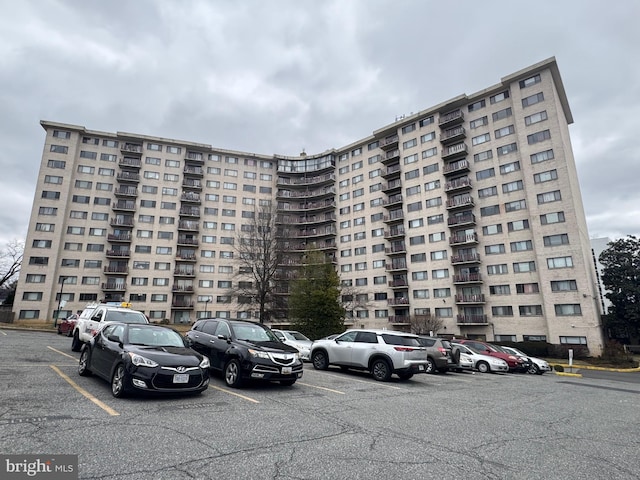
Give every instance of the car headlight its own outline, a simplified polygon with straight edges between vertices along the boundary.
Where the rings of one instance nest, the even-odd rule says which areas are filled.
[[[269,354],[266,352],[261,351],[253,349],[248,349],[248,352],[254,357],[266,359],[269,359]]]
[[[128,353],[134,366],[153,367],[157,367],[159,364],[152,360],[132,352],[128,352]]]
[[[199,365],[200,368],[202,369],[206,369],[210,368],[210,362],[208,357],[204,356],[202,360]]]

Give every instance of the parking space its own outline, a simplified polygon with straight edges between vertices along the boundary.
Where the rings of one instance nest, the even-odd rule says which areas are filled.
[[[112,398],[109,383],[93,377],[80,377],[76,372],[78,354],[70,351],[70,339],[53,334],[0,330],[0,396],[3,408],[0,417],[0,440],[6,453],[79,453],[81,477],[148,479],[153,478],[354,478],[427,477],[442,473],[497,478],[571,478],[575,472],[572,463],[579,462],[581,474],[626,479],[635,467],[627,459],[635,455],[633,419],[640,405],[640,387],[627,384],[617,391],[602,379],[571,381],[552,375],[450,373],[445,375],[416,375],[408,381],[377,382],[364,372],[342,372],[338,367],[319,372],[306,363],[303,377],[293,386],[252,383],[241,389],[230,389],[219,376],[212,376],[210,387],[200,395],[179,397],[150,397]],[[618,460],[605,463],[601,459],[614,457]],[[571,451],[570,461],[561,453]]]

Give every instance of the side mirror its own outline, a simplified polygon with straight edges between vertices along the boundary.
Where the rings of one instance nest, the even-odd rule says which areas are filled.
[[[112,335],[108,335],[108,340],[113,342],[120,343],[121,343],[121,339],[116,335],[110,334]]]
[[[189,337],[184,337],[184,342],[187,347],[192,347],[194,345],[194,341]]]

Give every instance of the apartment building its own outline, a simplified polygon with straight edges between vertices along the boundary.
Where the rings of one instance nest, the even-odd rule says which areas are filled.
[[[368,137],[338,149],[290,157],[250,154],[191,142],[121,132],[113,133],[89,130],[81,126],[42,121],[46,137],[14,310],[19,319],[52,319],[60,309],[60,318],[96,300],[127,300],[156,320],[185,322],[209,315],[255,319],[257,312],[228,293],[240,277],[235,242],[260,205],[277,204],[280,222],[289,226],[289,267],[309,249],[321,250],[335,265],[349,298],[347,326],[407,329],[412,315],[431,315],[442,319],[441,335],[470,336],[498,341],[545,340],[555,344],[585,345],[596,355],[602,346],[597,283],[568,126],[573,120],[554,57],[502,78],[500,82],[472,95],[463,94],[378,129]],[[286,323],[286,311],[272,322]]]

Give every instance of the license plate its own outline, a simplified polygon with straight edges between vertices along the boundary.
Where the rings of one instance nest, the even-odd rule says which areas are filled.
[[[287,375],[292,373],[292,367],[282,367],[282,374]]]
[[[419,371],[423,371],[425,370],[425,366],[423,365],[418,365],[418,369]]]
[[[189,374],[174,374],[173,379],[173,383],[180,384],[188,383],[189,381]]]

